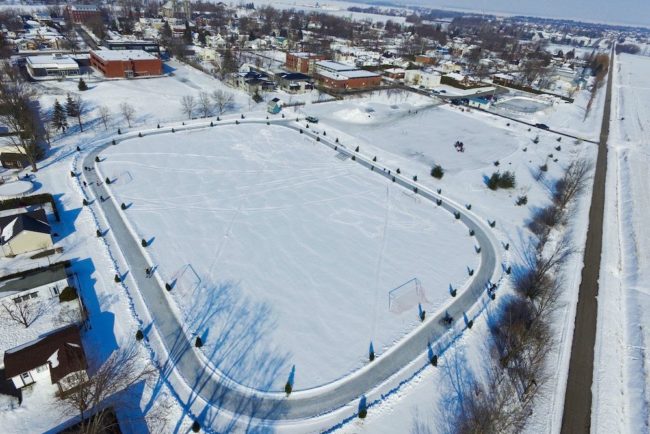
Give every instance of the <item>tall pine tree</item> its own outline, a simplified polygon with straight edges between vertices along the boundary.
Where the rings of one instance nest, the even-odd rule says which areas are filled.
[[[53,110],[52,120],[51,121],[56,130],[61,130],[64,132],[68,125],[67,120],[67,116],[66,112],[63,107],[56,99]]]
[[[82,105],[81,99],[77,97],[73,98],[69,93],[66,100],[66,111],[68,116],[72,117],[76,117],[78,121],[80,129],[83,133],[83,126],[81,120],[81,103]]]

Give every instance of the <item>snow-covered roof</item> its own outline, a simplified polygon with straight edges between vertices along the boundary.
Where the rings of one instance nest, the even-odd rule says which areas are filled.
[[[333,71],[348,71],[357,69],[354,66],[332,61],[319,61],[315,63],[316,67]]]
[[[67,271],[64,263],[56,263],[44,268],[38,268],[26,271],[12,277],[11,275],[6,278],[0,278],[0,298],[20,292],[63,281],[67,281],[68,277]]]
[[[47,220],[44,210],[40,209],[39,210],[26,212],[21,214],[17,214],[3,217],[0,217],[0,244],[5,244],[22,232],[26,231],[50,234],[50,226]]]
[[[355,69],[354,70],[350,70],[338,72],[331,72],[327,70],[319,70],[318,74],[324,77],[328,78],[332,80],[342,81],[355,78],[377,77],[381,75],[370,71]]]
[[[90,5],[76,4],[78,5],[73,5],[71,6],[71,10],[75,11],[92,12],[99,12],[98,6],[94,5]]]
[[[496,73],[498,74],[494,74],[493,77],[494,78],[505,80],[513,80],[516,78],[512,75],[503,73]]]
[[[49,365],[52,384],[69,374],[86,368],[85,354],[81,342],[79,330],[75,324],[52,332],[17,347],[6,350],[4,356],[5,374],[8,379],[44,365]]]
[[[157,57],[145,51],[141,50],[94,50],[90,52],[101,59],[105,61],[117,61],[140,60],[153,60],[157,59]]]
[[[461,74],[457,73],[450,73],[445,75],[447,76],[445,77],[458,81],[463,81],[465,78],[465,76]]]
[[[78,63],[70,56],[54,55],[40,55],[36,56],[31,56],[26,59],[27,63],[33,67],[42,68],[74,69],[78,69],[79,67]]]

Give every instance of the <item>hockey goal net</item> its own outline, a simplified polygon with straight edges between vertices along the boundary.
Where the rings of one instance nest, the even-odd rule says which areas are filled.
[[[390,312],[398,314],[417,307],[420,304],[428,303],[425,291],[418,278],[414,278],[389,291],[388,297],[389,309]]]

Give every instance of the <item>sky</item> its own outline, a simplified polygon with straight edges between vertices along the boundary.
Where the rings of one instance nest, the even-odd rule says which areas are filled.
[[[468,9],[487,13],[494,12],[572,19],[593,22],[602,22],[612,24],[639,25],[650,28],[650,0],[514,0],[392,0],[401,3],[453,9]]]

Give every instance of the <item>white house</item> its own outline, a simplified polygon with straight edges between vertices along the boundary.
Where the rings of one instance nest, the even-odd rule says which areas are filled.
[[[40,209],[35,211],[30,211],[19,214],[0,217],[0,246],[4,256],[13,256],[28,252],[53,248],[53,244],[51,236],[51,229],[44,210]]]
[[[432,88],[440,85],[441,79],[441,74],[435,71],[429,70],[405,70],[404,82],[407,84],[419,86],[423,86],[425,88]]]
[[[49,266],[34,269],[14,274],[6,277],[0,278],[0,302],[4,302],[4,299],[10,299],[15,303],[20,303],[29,300],[45,300],[59,296],[63,289],[69,286],[68,274],[64,263],[57,263]]]
[[[217,59],[218,55],[215,49],[208,47],[203,47],[199,49],[198,49],[196,54],[198,58],[202,61],[207,62],[215,61]]]
[[[17,389],[43,381],[48,381],[59,386],[59,390],[63,392],[78,384],[78,380],[84,380],[88,378],[86,372],[87,365],[84,350],[81,342],[79,330],[75,324],[67,327],[51,332],[32,341],[6,351],[4,355],[4,366],[6,378],[10,378]]]

